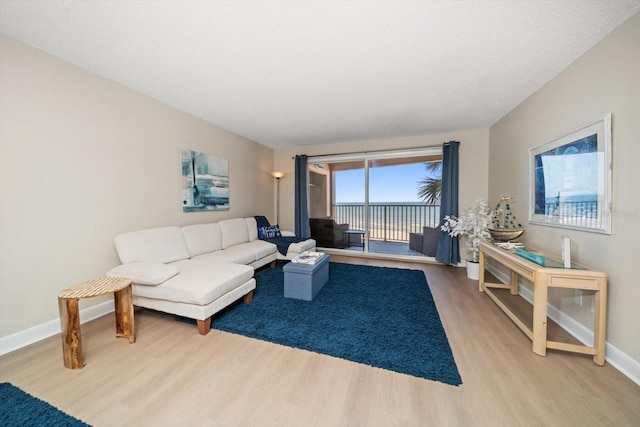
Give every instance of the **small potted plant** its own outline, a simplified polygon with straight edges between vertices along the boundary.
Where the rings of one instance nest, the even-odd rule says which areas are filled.
[[[465,244],[467,250],[471,252],[472,260],[467,260],[466,264],[468,278],[477,280],[479,277],[479,268],[478,259],[480,242],[489,240],[491,237],[489,230],[491,223],[491,216],[488,210],[486,202],[481,197],[477,197],[470,209],[464,211],[461,217],[451,216],[445,216],[445,220],[440,230],[447,232],[451,237],[466,236],[467,238]]]

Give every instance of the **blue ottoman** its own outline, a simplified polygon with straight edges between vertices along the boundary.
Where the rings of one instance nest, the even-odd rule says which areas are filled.
[[[314,265],[289,262],[283,267],[284,275],[284,297],[311,301],[328,281],[329,273],[329,255],[324,254]]]

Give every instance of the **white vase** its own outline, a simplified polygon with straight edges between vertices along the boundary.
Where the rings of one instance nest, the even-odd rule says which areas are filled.
[[[470,279],[475,280],[479,280],[479,264],[480,263],[467,260],[466,262],[467,276]]]

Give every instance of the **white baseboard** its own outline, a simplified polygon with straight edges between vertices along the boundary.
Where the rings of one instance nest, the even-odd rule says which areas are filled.
[[[25,330],[13,334],[6,337],[0,338],[0,356],[11,352],[44,339],[57,334],[61,333],[60,318],[52,320]],[[106,302],[89,307],[80,311],[81,324],[90,321],[114,311],[114,305],[113,301],[106,301]]]
[[[605,360],[627,377],[640,386],[640,362],[635,360],[625,353],[608,342],[606,342],[605,355]],[[547,309],[548,313],[548,317],[554,321],[564,329],[585,345],[593,345],[594,338],[593,332],[569,316],[552,305],[548,304]],[[506,274],[496,269],[490,265],[485,266],[498,280],[504,283],[510,283],[510,277]],[[522,286],[518,286],[518,294],[533,305],[533,291]]]

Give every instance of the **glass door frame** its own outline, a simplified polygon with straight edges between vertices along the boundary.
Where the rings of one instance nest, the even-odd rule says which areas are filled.
[[[338,163],[362,161],[364,165],[364,223],[365,227],[364,244],[364,253],[369,254],[370,217],[369,212],[370,201],[369,192],[369,172],[371,161],[376,160],[412,157],[435,156],[442,156],[442,145],[436,146],[390,151],[380,151],[339,154],[308,156],[308,166],[311,167],[316,164]],[[335,202],[335,182],[332,170],[330,179],[331,195],[331,210]],[[308,204],[310,202],[308,197]]]

